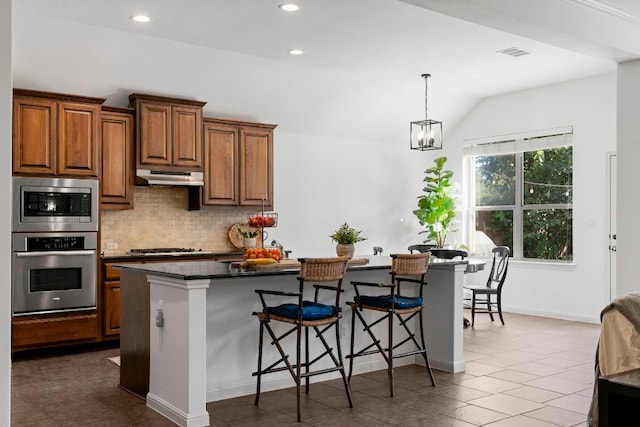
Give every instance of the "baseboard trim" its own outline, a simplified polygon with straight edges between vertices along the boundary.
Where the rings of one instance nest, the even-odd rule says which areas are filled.
[[[209,414],[205,409],[204,413],[192,414],[188,414],[151,393],[148,393],[146,398],[147,406],[182,427],[202,427],[209,426]]]

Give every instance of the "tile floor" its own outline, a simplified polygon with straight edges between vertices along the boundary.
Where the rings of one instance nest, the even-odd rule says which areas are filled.
[[[506,313],[504,327],[497,321],[492,324],[487,316],[479,316],[475,329],[467,328],[464,333],[466,372],[455,374],[435,371],[437,387],[431,388],[425,369],[414,364],[396,369],[396,397],[388,397],[386,371],[379,371],[357,376],[352,379],[354,409],[348,408],[341,380],[332,380],[312,385],[310,394],[303,399],[302,424],[295,421],[295,389],[291,388],[262,394],[259,408],[253,405],[253,395],[207,404],[212,426],[357,426],[483,426],[500,427],[585,426],[592,393],[594,356],[599,333],[599,325],[510,314]],[[170,426],[175,425],[147,408],[142,401],[118,388],[118,367],[106,358],[118,355],[118,348],[26,359],[15,358],[12,370],[12,426]]]

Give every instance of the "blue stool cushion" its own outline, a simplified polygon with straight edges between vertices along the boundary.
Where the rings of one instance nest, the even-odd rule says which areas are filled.
[[[390,295],[384,295],[380,296],[360,296],[355,298],[355,301],[358,305],[359,303],[376,307],[391,308],[393,301],[395,308],[406,309],[418,307],[423,304],[423,298],[419,297],[408,297],[396,296],[392,298]]]
[[[302,320],[317,320],[336,316],[341,311],[339,307],[317,303],[310,301],[303,301],[302,314]],[[298,315],[298,304],[284,304],[274,307],[267,307],[267,313],[293,319],[297,319]]]

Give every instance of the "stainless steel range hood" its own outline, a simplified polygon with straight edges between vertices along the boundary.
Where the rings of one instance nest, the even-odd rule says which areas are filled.
[[[183,172],[155,171],[147,169],[136,169],[136,185],[152,185],[177,186],[200,187],[204,185],[204,176],[202,172],[188,171]]]

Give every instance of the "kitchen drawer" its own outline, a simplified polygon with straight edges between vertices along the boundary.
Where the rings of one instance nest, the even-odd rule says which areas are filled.
[[[110,281],[119,280],[120,278],[120,271],[112,267],[116,264],[106,263],[104,265],[104,280],[106,281]]]
[[[45,345],[55,345],[67,343],[94,341],[97,337],[97,333],[98,327],[97,322],[98,318],[97,313],[83,314],[61,315],[56,316],[46,315],[35,317],[36,316],[26,318],[14,317],[12,321],[12,347],[14,350],[30,348]]]

